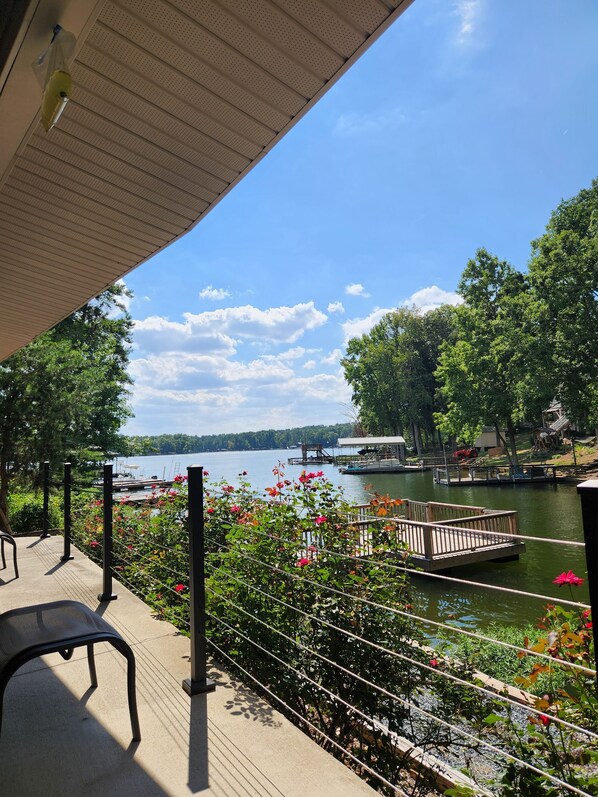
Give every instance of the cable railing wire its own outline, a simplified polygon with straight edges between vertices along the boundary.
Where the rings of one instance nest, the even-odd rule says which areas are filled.
[[[290,706],[275,693],[224,651],[209,638],[206,640],[217,652],[233,664],[246,675],[255,683],[301,722],[306,725],[324,739],[326,743],[330,743],[344,755],[348,756],[354,763],[368,772],[386,786],[394,790],[399,790],[400,797],[407,797],[406,793],[387,780],[379,773],[374,770],[333,739],[330,738],[327,734]],[[260,646],[256,643],[252,643],[266,653],[276,658],[273,654]],[[222,621],[220,622],[234,632],[236,631]],[[251,643],[249,639],[239,632],[237,633]],[[217,620],[220,618],[212,618]],[[281,663],[285,664],[282,660]]]
[[[363,642],[373,648],[430,672],[436,676],[440,676],[485,695],[493,700],[509,704],[520,710],[522,704],[505,695],[500,695],[474,683],[460,678],[452,674],[406,656],[332,624],[291,605],[260,589],[246,582],[237,579],[229,573],[228,575],[251,589],[260,593],[272,600],[306,617],[358,641]],[[225,596],[218,596],[240,611],[311,654],[322,658],[329,664],[343,669],[338,663],[324,657],[316,651],[303,645],[275,627],[248,612]],[[583,733],[590,737],[598,740],[598,735],[592,731],[569,722],[555,715],[551,715],[551,720],[571,730]],[[539,717],[546,716],[545,712],[532,706],[526,706],[526,710]],[[209,586],[207,588],[212,594],[217,595]],[[350,671],[354,677],[359,677]]]
[[[588,793],[581,790],[519,758],[474,735],[454,724],[440,718],[417,705],[375,684],[332,662],[319,654],[316,655],[336,667],[344,673],[355,678],[370,687],[412,709],[435,722],[456,732],[460,735],[490,750],[495,753],[512,761],[532,771],[555,784],[564,787],[569,791],[584,797],[588,797]],[[210,614],[211,617],[268,655],[274,655],[270,652],[239,631],[220,619]],[[252,679],[258,683],[257,678]]]
[[[596,675],[596,670],[575,663],[557,659],[546,654],[521,647],[455,626],[433,620],[392,607],[355,595],[352,599],[390,612],[401,616],[472,638],[495,644],[508,649],[534,657],[541,658],[559,667],[577,670],[589,675]],[[316,582],[304,576],[296,575],[243,552],[234,551],[240,556],[294,580],[300,581],[341,596],[347,596],[347,593],[327,585]],[[206,535],[206,540],[226,550],[233,551],[230,547],[213,539]]]
[[[456,578],[437,573],[422,571],[414,568],[378,560],[376,565],[392,570],[396,570],[420,577],[430,578],[457,584],[478,587],[514,595],[534,598],[552,603],[557,603],[583,609],[592,609],[589,604],[567,600],[559,597],[547,596],[537,593],[533,593],[485,583]],[[356,562],[362,562],[365,557],[338,552],[318,545],[319,552],[344,557]],[[295,545],[297,541],[260,531],[252,527],[252,533],[277,541]]]
[[[188,573],[182,574],[160,561],[156,566],[165,571],[169,572],[182,581],[188,579]],[[145,554],[135,561],[135,565],[137,566],[139,562],[151,556],[152,552]],[[133,564],[126,558],[121,556],[117,559],[125,564]],[[128,547],[121,541],[115,541],[118,546]],[[138,569],[145,574],[149,575],[148,571],[141,567]]]

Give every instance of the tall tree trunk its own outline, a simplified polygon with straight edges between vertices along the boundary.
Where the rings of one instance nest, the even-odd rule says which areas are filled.
[[[512,452],[512,462],[514,467],[517,472],[520,468],[517,451],[517,445],[516,441],[515,428],[510,415],[507,419],[507,431]]]
[[[417,422],[412,420],[410,423],[412,438],[415,451],[418,457],[421,457],[422,453],[421,433]]]
[[[510,464],[515,472],[519,471],[519,461],[517,451],[515,428],[510,415],[506,420],[508,442],[501,433],[498,421],[499,420],[495,419],[495,426],[497,437],[503,442]]]

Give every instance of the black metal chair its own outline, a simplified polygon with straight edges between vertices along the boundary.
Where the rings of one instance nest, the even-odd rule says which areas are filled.
[[[127,684],[129,711],[134,742],[141,739],[137,709],[135,686],[135,659],[131,648],[121,635],[100,616],[83,604],[68,600],[64,600],[10,610],[0,615],[0,733],[2,726],[2,706],[5,688],[12,674],[29,660],[50,653],[57,652],[66,660],[71,659],[75,647],[87,646],[88,664],[92,687],[97,687],[97,680],[93,649],[96,642],[107,641],[127,658]]]
[[[12,535],[7,532],[0,530],[0,551],[3,570],[7,567],[4,546],[5,542],[11,544],[13,547],[13,561],[15,573],[15,577],[18,578],[19,574],[17,564],[17,550],[16,541]]]

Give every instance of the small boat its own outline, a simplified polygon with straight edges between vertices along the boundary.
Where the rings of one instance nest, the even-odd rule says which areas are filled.
[[[402,472],[409,469],[399,458],[388,458],[384,459],[356,460],[339,466],[340,473],[353,474],[390,473]]]

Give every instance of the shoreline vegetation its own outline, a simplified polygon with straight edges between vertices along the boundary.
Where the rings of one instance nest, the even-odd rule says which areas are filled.
[[[178,433],[149,436],[125,436],[123,449],[119,456],[141,456],[250,451],[292,449],[297,448],[302,443],[323,445],[324,449],[336,449],[338,437],[352,436],[354,428],[351,423],[346,424],[316,425],[278,430],[265,430],[201,436]],[[575,478],[577,468],[579,478],[598,478],[598,447],[594,444],[582,444],[576,441],[541,452],[533,451],[532,429],[525,429],[516,435],[518,462],[552,465],[567,471],[560,479]],[[505,454],[491,455],[483,454],[476,461],[477,465],[498,466],[509,465],[509,457]],[[441,448],[423,452],[424,459],[428,456],[443,456]],[[421,459],[413,455],[406,460],[417,462]],[[452,455],[452,446],[447,456]]]
[[[148,436],[123,436],[125,451],[119,452],[123,455],[130,456],[186,454],[227,451],[274,450],[300,447],[302,443],[320,443],[326,448],[336,447],[339,437],[350,436],[353,430],[353,423],[326,424],[274,430],[273,429],[235,433],[227,433],[204,435],[192,435],[177,433]]]

